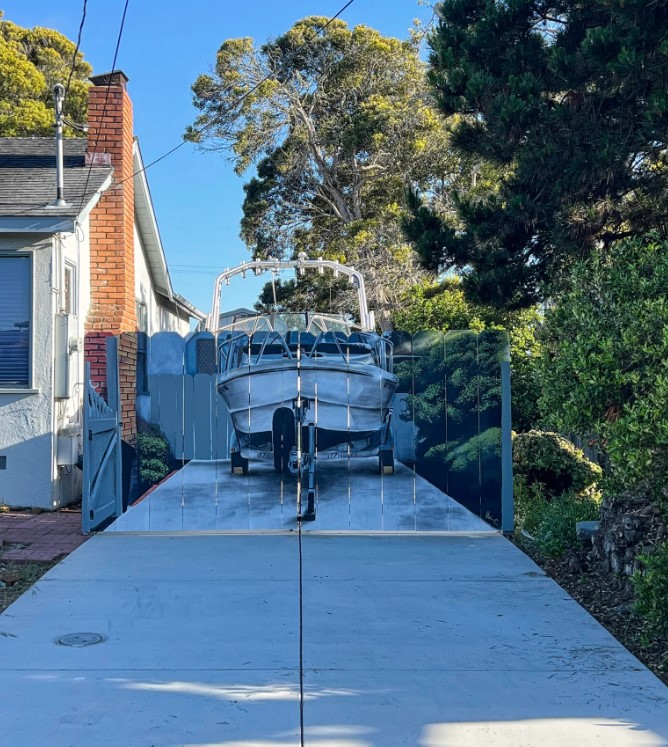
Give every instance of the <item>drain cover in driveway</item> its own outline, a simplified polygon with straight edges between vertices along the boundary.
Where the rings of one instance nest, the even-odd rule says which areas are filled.
[[[82,647],[97,644],[102,642],[106,639],[101,634],[81,632],[69,634],[59,637],[56,641],[57,644],[74,647]]]

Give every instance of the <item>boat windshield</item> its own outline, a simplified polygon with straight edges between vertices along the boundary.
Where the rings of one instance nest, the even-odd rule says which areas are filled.
[[[340,332],[346,335],[361,327],[347,316],[315,313],[287,312],[279,312],[239,318],[221,328],[218,332],[242,332],[248,335],[252,335],[257,332],[277,332],[282,335],[292,332],[298,333],[302,332],[316,335],[328,332]]]
[[[223,372],[228,370],[261,364],[283,362],[300,359],[308,366],[311,360],[316,365],[325,364],[329,361],[342,362],[349,366],[376,366],[392,372],[392,342],[371,332],[350,332],[331,330],[317,332],[318,328],[311,326],[316,332],[308,332],[301,329],[289,329],[283,333],[276,330],[257,329],[253,332],[229,328],[220,332],[218,340],[219,370]]]

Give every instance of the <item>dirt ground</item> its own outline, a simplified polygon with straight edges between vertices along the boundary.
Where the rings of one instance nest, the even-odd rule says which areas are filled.
[[[81,520],[80,507],[75,506],[53,512],[0,506],[0,612],[4,611],[61,559],[86,540],[81,534]]]

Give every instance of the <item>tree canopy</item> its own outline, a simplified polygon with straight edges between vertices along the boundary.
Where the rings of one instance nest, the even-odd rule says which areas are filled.
[[[542,390],[540,402],[547,424],[567,433],[594,434],[599,437],[602,450],[610,460],[610,472],[617,489],[632,489],[647,481],[651,491],[660,494],[668,483],[668,419],[665,414],[668,391],[668,242],[652,233],[615,242],[605,251],[596,249],[588,260],[581,260],[572,267],[569,288],[561,294],[548,312],[542,337],[544,342],[540,374]]]
[[[575,260],[630,234],[651,228],[666,232],[665,196],[668,177],[668,3],[631,0],[450,0],[439,4],[440,22],[432,35],[429,77],[442,113],[459,117],[453,128],[453,144],[463,155],[497,171],[498,185],[484,194],[452,193],[458,221],[444,220],[426,204],[414,204],[409,230],[428,266],[466,268],[467,291],[480,301],[519,307],[546,296]]]
[[[32,29],[23,28],[9,21],[0,20],[0,136],[46,136],[52,134],[54,124],[53,87],[57,82],[67,86],[74,57],[75,45],[63,35],[51,29],[36,27]],[[91,65],[85,62],[81,53],[77,52],[64,110],[65,115],[77,123],[86,119],[88,78],[92,71]],[[66,134],[71,135],[81,134],[66,128]]]
[[[246,185],[241,235],[255,256],[280,256],[305,251],[311,256],[334,257],[357,266],[367,277],[372,299],[380,311],[398,303],[400,289],[415,273],[413,255],[400,229],[405,189],[410,180],[421,184],[437,171],[447,146],[446,130],[431,101],[425,79],[425,68],[414,42],[385,37],[367,26],[348,27],[344,21],[312,17],[299,21],[283,35],[257,48],[249,38],[226,40],[219,49],[213,74],[199,76],[193,87],[195,107],[201,112],[186,136],[208,149],[226,151],[240,175],[253,165],[258,172]]]
[[[461,278],[453,276],[436,283],[428,281],[414,285],[407,294],[401,306],[393,315],[394,328],[414,334],[428,329],[445,333],[460,330],[472,330],[478,332],[486,330],[506,330],[509,338],[513,395],[513,428],[518,431],[527,431],[536,426],[538,418],[538,408],[537,403],[540,391],[536,365],[540,352],[538,337],[542,316],[536,308],[507,311],[473,303],[466,298]]]

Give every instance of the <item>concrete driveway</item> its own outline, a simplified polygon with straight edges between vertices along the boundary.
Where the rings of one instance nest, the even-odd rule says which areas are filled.
[[[290,475],[281,479],[269,462],[252,463],[248,476],[231,475],[229,461],[192,461],[159,486],[144,500],[121,516],[107,531],[115,532],[158,531],[252,531],[296,529],[296,478]],[[495,532],[491,526],[397,461],[395,475],[378,475],[376,458],[351,459],[348,463],[323,460],[318,468],[317,517],[315,522],[304,523],[304,531],[416,531]]]
[[[302,652],[304,744],[315,747],[478,746],[528,747],[601,744],[608,747],[668,745],[668,690],[573,600],[507,540],[494,532],[405,533],[312,531],[302,536],[303,602]],[[300,590],[299,538],[295,532],[100,533],[69,556],[0,617],[0,745],[183,747],[264,747],[300,744]],[[91,646],[67,647],[56,640],[70,633],[97,633],[104,639]]]

